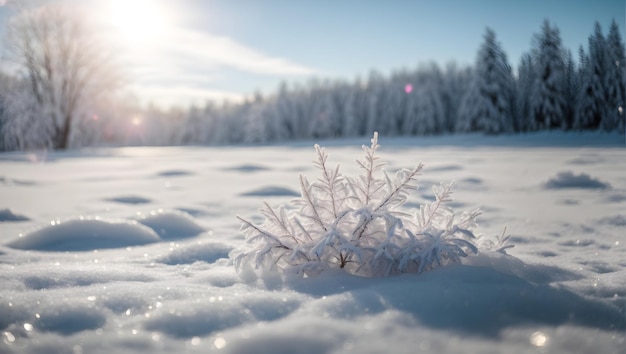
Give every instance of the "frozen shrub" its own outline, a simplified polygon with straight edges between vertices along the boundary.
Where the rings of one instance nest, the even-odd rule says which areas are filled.
[[[300,179],[301,196],[293,201],[289,208],[282,206],[276,209],[265,203],[261,210],[265,218],[264,224],[258,225],[240,217],[243,231],[247,238],[247,246],[236,254],[234,263],[238,271],[251,268],[263,270],[275,270],[307,276],[315,275],[326,269],[343,269],[351,274],[372,277],[404,273],[419,273],[458,262],[469,253],[477,253],[476,238],[471,230],[480,211],[476,210],[456,215],[446,205],[451,199],[452,183],[434,187],[435,200],[422,205],[411,214],[401,207],[411,192],[417,189],[416,180],[422,169],[422,163],[412,170],[404,169],[391,176],[384,171],[376,153],[379,147],[377,133],[373,135],[370,147],[363,146],[364,157],[357,162],[363,172],[355,177],[343,176],[339,170],[339,165],[333,168],[328,166],[326,150],[317,145],[315,165],[322,174],[314,183],[301,174]],[[490,245],[502,252],[507,248],[494,244]]]

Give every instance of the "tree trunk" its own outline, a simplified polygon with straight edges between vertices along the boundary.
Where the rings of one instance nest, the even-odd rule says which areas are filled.
[[[58,137],[57,138],[57,144],[56,148],[60,150],[64,150],[68,148],[69,146],[70,129],[71,123],[71,115],[67,115],[64,121],[63,126]]]

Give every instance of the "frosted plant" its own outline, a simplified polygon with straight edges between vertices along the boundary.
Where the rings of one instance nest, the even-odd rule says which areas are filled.
[[[417,178],[423,167],[422,163],[410,170],[404,169],[391,176],[384,170],[378,156],[378,136],[375,132],[370,147],[363,146],[364,157],[357,162],[363,172],[355,177],[343,176],[339,170],[339,165],[333,168],[328,167],[326,150],[315,144],[316,159],[315,166],[321,171],[321,176],[313,182],[300,174],[301,197],[294,200],[289,208],[282,206],[275,209],[266,204],[260,209],[266,220],[259,226],[241,217],[242,229],[247,238],[247,246],[238,251],[234,259],[235,266],[239,272],[252,267],[258,270],[275,270],[307,276],[315,275],[326,269],[342,269],[351,274],[373,277],[404,273],[420,273],[453,263],[458,263],[470,253],[477,253],[476,238],[471,230],[475,223],[475,218],[481,213],[477,210],[456,215],[445,205],[451,200],[452,184],[434,187],[435,200],[425,204],[411,214],[401,207],[411,192],[417,189]]]

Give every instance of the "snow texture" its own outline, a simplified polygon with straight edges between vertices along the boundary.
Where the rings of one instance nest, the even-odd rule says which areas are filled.
[[[241,194],[241,196],[246,196],[250,197],[252,196],[269,197],[292,196],[300,196],[297,192],[288,188],[281,187],[277,186],[268,186],[246,192]]]
[[[545,188],[552,189],[565,189],[570,188],[593,189],[607,189],[611,188],[610,184],[601,181],[585,173],[575,174],[569,170],[564,172],[560,172],[553,178],[552,178],[545,183]]]
[[[59,222],[52,222],[52,226],[47,226],[39,230],[28,233],[7,244],[9,247],[26,250],[69,251],[80,251],[93,250],[101,248],[116,248],[146,244],[160,241],[159,237],[152,229],[128,222],[111,222],[98,219],[78,219]]]
[[[435,138],[381,138],[381,158],[392,172],[424,162],[427,180],[417,181],[421,188],[404,203],[409,209],[431,201],[428,187],[438,181],[457,180],[454,199],[464,209],[482,208],[483,212],[474,231],[487,235],[501,235],[504,224],[514,246],[507,255],[486,251],[463,258],[463,262],[419,274],[404,274],[382,278],[359,277],[340,270],[328,270],[314,277],[286,277],[270,270],[247,282],[236,273],[231,256],[246,243],[235,215],[252,215],[250,222],[261,224],[257,209],[265,197],[273,208],[291,201],[292,196],[241,197],[247,191],[262,190],[277,183],[290,190],[298,190],[297,174],[311,157],[312,144],[296,143],[284,146],[222,148],[194,147],[107,148],[68,152],[47,152],[34,161],[27,153],[0,154],[0,169],[6,181],[33,181],[29,184],[0,183],[0,210],[12,210],[28,215],[29,220],[0,223],[0,353],[323,353],[507,352],[521,353],[623,353],[626,343],[626,241],[624,234],[626,203],[623,136],[597,133],[578,134],[554,132],[505,137],[464,136]],[[347,176],[361,173],[353,161],[365,139],[324,141],[329,154]],[[576,166],[571,176],[600,181],[612,188],[545,188],[546,180],[570,181],[558,175]],[[112,203],[106,200],[122,196],[140,196],[151,199],[150,204]],[[184,176],[158,176],[162,171],[188,171]],[[244,167],[252,162],[265,168],[252,174]]]
[[[109,201],[121,203],[134,204],[144,204],[149,203],[152,201],[150,199],[139,196],[118,196],[120,197],[116,197],[108,199],[107,200]]]
[[[154,230],[163,240],[186,238],[196,236],[206,230],[194,221],[193,217],[186,213],[181,211],[165,211],[160,209],[158,210],[154,210],[147,214],[141,214],[137,221],[142,224],[147,226]]]
[[[30,220],[28,217],[21,215],[13,213],[10,209],[4,209],[0,210],[0,222],[13,222],[26,221]]]

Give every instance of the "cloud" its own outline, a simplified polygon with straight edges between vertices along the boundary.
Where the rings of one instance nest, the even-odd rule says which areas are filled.
[[[141,72],[159,71],[178,71],[197,70],[202,72],[213,71],[221,69],[234,69],[245,73],[266,76],[307,76],[319,73],[316,69],[303,65],[298,64],[284,58],[268,55],[245,45],[229,37],[216,35],[209,33],[190,30],[182,28],[172,27],[147,41],[137,42],[129,41],[117,44],[119,50],[123,56],[123,61],[137,67]]]
[[[168,33],[169,41],[177,44],[171,47],[171,51],[182,59],[223,66],[230,67],[249,73],[267,75],[311,75],[316,73],[315,69],[295,63],[283,58],[267,55],[238,42],[231,38],[212,34],[184,29],[173,29]]]
[[[120,59],[125,72],[140,96],[160,105],[181,104],[201,104],[209,100],[220,101],[224,100],[237,101],[258,88],[259,84],[273,79],[280,80],[287,76],[292,77],[310,76],[319,73],[316,69],[293,62],[285,58],[268,55],[228,37],[181,28],[171,27],[156,37],[142,43],[125,42],[117,43]],[[252,86],[246,89],[245,82]]]

